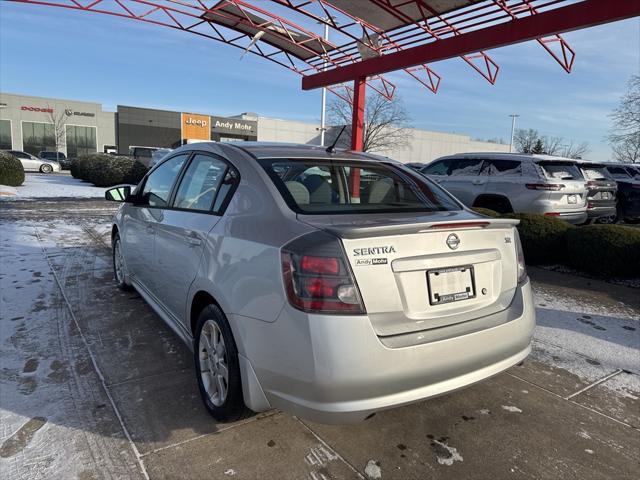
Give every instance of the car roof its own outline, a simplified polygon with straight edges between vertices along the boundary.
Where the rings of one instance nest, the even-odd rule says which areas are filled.
[[[511,160],[537,162],[551,162],[555,161],[576,163],[576,160],[559,156],[539,154],[511,153],[507,152],[466,152],[457,154],[444,156],[433,161],[458,158],[471,158],[492,159]]]
[[[234,148],[241,150],[259,159],[273,158],[292,159],[325,159],[329,158],[337,160],[351,160],[377,162],[382,161],[392,163],[401,164],[402,163],[381,155],[337,149],[332,153],[327,153],[327,147],[290,143],[242,141],[244,142],[202,142],[191,144],[193,147],[204,144],[215,145]],[[189,145],[181,147],[188,149]]]

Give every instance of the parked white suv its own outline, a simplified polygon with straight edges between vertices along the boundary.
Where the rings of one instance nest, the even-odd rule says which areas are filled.
[[[465,153],[439,158],[420,170],[424,174],[442,186],[466,205],[470,207],[483,207],[502,213],[536,213],[559,218],[575,224],[585,223],[587,216],[587,195],[586,182],[576,162],[566,158],[544,155],[516,154],[493,153]]]

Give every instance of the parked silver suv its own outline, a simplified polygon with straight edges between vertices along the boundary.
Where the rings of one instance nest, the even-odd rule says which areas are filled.
[[[197,381],[207,409],[220,421],[236,420],[248,412],[276,408],[320,422],[351,422],[365,419],[377,411],[443,394],[492,376],[522,361],[528,355],[535,319],[530,286],[514,219],[488,219],[468,210],[437,185],[399,163],[370,155],[328,151],[320,147],[246,144],[201,143],[180,147],[156,164],[133,192],[128,185],[107,190],[107,199],[125,202],[115,216],[112,233],[115,279],[121,288],[133,287],[193,350]]]
[[[488,208],[501,213],[537,213],[559,218],[575,224],[583,223],[587,218],[587,192],[584,178],[575,161],[563,158],[543,155],[493,153],[465,153],[439,158],[420,170],[442,186],[467,206]]]

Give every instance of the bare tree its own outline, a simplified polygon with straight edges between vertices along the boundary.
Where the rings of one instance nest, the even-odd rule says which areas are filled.
[[[563,149],[561,155],[566,158],[577,159],[582,159],[590,150],[588,143],[584,142],[580,143],[575,143],[572,139],[569,144],[563,145]]]
[[[514,138],[514,144],[517,150],[522,153],[544,154],[562,156],[568,158],[581,158],[590,151],[589,146],[587,142],[577,143],[570,139],[569,144],[565,144],[563,137],[555,136],[546,136],[540,135],[538,131],[534,129],[529,129],[525,130],[521,129],[516,131]]]
[[[67,115],[66,110],[55,111],[51,106],[47,106],[49,119],[53,129],[52,133],[55,144],[56,152],[60,152],[65,145],[66,139],[66,129]]]
[[[610,115],[613,121],[613,129],[609,135],[608,139],[613,151],[614,156],[618,161],[635,163],[640,161],[640,75],[632,75],[628,83],[627,91],[622,97],[619,105]]]
[[[540,138],[538,131],[534,129],[518,129],[515,134],[514,139],[514,145],[517,151],[521,153],[531,153],[536,145],[537,142]]]
[[[410,131],[408,114],[400,98],[396,95],[393,100],[388,100],[376,93],[367,96],[365,110],[363,136],[363,151],[383,152],[393,149],[401,149],[408,147]],[[348,147],[351,135],[352,105],[341,99],[335,99],[328,105],[328,117],[331,125],[346,125],[346,128],[339,142],[340,147]]]
[[[562,147],[563,138],[555,136],[542,136],[541,139],[543,146],[543,152],[549,155],[559,155],[561,151]]]

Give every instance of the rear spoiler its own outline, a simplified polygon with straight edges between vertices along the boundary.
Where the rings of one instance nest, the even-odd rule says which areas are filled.
[[[322,229],[341,238],[350,239],[354,239],[394,235],[425,233],[432,231],[447,230],[469,230],[492,229],[501,229],[509,227],[514,227],[521,222],[516,219],[479,218],[471,220],[468,219],[462,220],[425,222],[395,225],[390,224],[356,227],[347,226],[341,227],[324,227]]]

